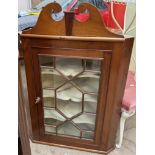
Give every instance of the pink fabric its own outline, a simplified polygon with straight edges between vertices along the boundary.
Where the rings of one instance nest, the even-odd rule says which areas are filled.
[[[126,85],[123,99],[122,104],[122,110],[129,111],[131,112],[135,110],[136,108],[136,82],[134,78],[135,74],[133,72],[129,71],[128,74]]]

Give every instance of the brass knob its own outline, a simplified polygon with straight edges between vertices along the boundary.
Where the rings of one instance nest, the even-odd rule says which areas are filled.
[[[41,99],[42,98],[38,97],[35,99],[35,104],[39,103]]]

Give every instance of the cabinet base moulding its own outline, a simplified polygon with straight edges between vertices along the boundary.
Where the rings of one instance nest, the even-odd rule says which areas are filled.
[[[103,154],[107,154],[114,150],[116,148],[114,147],[113,147],[106,151],[96,150],[92,149],[88,149],[79,147],[76,147],[64,145],[54,143],[50,143],[41,141],[33,140],[31,138],[31,140],[33,143],[45,145],[59,147],[69,149],[74,149],[79,151],[83,151],[95,153]]]

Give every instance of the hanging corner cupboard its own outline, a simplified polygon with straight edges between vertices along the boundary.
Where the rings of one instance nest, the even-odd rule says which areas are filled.
[[[61,6],[57,3],[51,3],[44,7],[39,16],[37,23],[33,28],[23,32],[20,36],[21,38],[21,47],[24,57],[26,71],[30,114],[32,130],[31,138],[33,142],[45,144],[78,149],[88,151],[102,153],[108,153],[115,148],[115,142],[117,129],[120,117],[121,107],[121,103],[125,86],[134,38],[115,34],[107,30],[97,9],[89,3],[81,3],[78,8],[80,12],[82,12],[87,9],[90,15],[87,21],[83,22],[79,22],[73,12],[65,12],[64,17],[60,20],[56,22],[51,14],[52,10],[57,13],[61,11]]]

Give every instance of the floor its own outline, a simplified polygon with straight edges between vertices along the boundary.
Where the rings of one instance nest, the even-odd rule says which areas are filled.
[[[123,144],[121,149],[116,149],[107,155],[136,155],[136,116],[134,116],[132,117],[126,121],[126,123],[124,135]],[[62,148],[51,146],[43,145],[39,144],[35,144],[31,142],[31,147],[32,155],[99,155],[101,154],[92,153],[81,151],[79,151],[71,149]]]

